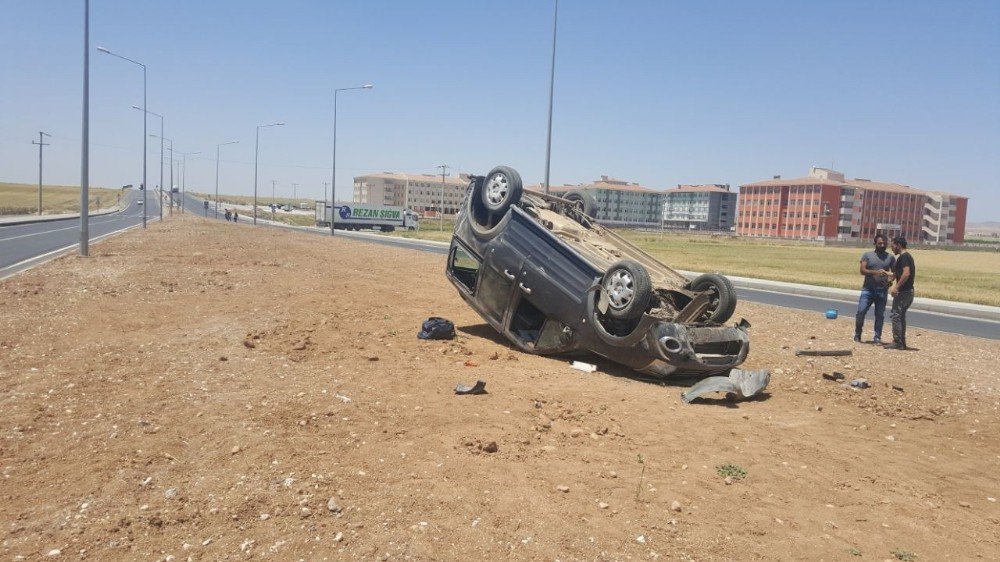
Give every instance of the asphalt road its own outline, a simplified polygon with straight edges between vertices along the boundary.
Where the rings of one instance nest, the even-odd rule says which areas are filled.
[[[17,225],[0,226],[0,278],[4,277],[28,266],[37,258],[79,243],[80,237],[80,217],[64,219]],[[129,194],[129,205],[121,211],[104,215],[93,216],[89,218],[89,238],[93,240],[114,232],[142,223],[142,207],[137,203],[142,194],[134,192]],[[147,221],[159,220],[159,209],[154,197],[147,197]]]

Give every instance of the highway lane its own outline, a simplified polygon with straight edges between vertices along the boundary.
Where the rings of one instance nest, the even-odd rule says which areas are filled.
[[[0,278],[24,268],[26,261],[79,243],[80,235],[80,217],[63,219],[16,225],[0,226]],[[89,226],[88,233],[91,240],[128,227],[141,224],[142,220],[142,206],[138,204],[141,194],[136,192],[128,194],[128,206],[122,210],[114,213],[89,217]],[[159,210],[154,197],[147,197],[147,221],[159,220]]]

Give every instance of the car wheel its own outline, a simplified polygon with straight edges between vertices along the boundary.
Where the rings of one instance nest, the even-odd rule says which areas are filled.
[[[737,300],[735,289],[729,279],[720,274],[711,273],[698,276],[687,285],[692,291],[711,291],[710,305],[701,319],[717,323],[722,323],[728,320],[735,311]]]
[[[648,273],[642,265],[632,260],[622,260],[614,264],[608,269],[603,278],[601,284],[603,291],[607,294],[609,303],[607,314],[612,320],[633,320],[640,317],[647,309],[652,295],[651,281]]]
[[[577,210],[581,212],[585,215],[591,218],[595,217],[597,205],[596,200],[589,194],[582,191],[574,190],[566,193],[563,198],[567,200],[572,201]]]
[[[489,212],[496,215],[505,214],[511,205],[515,204],[520,200],[523,190],[522,181],[517,171],[507,166],[497,166],[486,176],[481,193],[482,201]]]

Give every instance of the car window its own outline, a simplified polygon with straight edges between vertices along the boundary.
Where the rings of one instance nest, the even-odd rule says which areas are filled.
[[[455,245],[450,253],[448,266],[453,276],[467,288],[470,292],[474,292],[481,264],[478,259],[460,245]]]

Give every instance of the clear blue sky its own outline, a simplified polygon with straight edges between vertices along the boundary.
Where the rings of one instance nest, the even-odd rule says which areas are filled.
[[[799,177],[812,165],[837,168],[849,175],[969,195],[971,221],[1000,220],[1000,2],[993,0],[800,2],[565,0],[560,3],[551,183],[584,183],[605,174],[662,190],[680,183],[747,183],[775,176]],[[339,95],[338,198],[349,198],[353,175],[392,170],[433,173],[438,164],[481,174],[498,163],[513,165],[529,184],[543,180],[553,2],[544,0],[476,1],[177,1],[91,0],[91,185],[117,186],[141,181],[141,113],[129,108],[142,102],[140,68],[96,52],[99,44],[149,66],[149,109],[166,115],[166,134],[178,150],[203,152],[188,160],[188,189],[214,190],[216,143],[239,139],[240,144],[222,148],[222,192],[252,194],[254,126],[282,120],[288,125],[261,131],[260,193],[269,195],[273,179],[285,196],[297,182],[300,196],[320,197],[331,170],[333,89],[372,82],[376,88]],[[37,131],[53,134],[45,159],[46,183],[79,184],[82,74],[82,0],[0,0],[0,181],[37,182]],[[158,141],[150,139],[150,185],[158,184]],[[158,119],[150,118],[151,132],[158,132]]]

